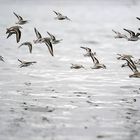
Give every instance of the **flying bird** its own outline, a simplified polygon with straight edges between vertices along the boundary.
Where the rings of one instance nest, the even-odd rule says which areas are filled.
[[[71,21],[71,19],[70,19],[66,16],[65,16],[58,12],[54,11],[52,11],[56,14],[57,18],[56,16],[55,19],[60,20],[67,20]]]
[[[53,48],[52,44],[50,40],[50,38],[46,37],[42,37],[38,30],[35,28],[34,29],[35,33],[37,38],[37,40],[33,40],[33,41],[35,44],[38,43],[45,43],[46,44],[51,55],[54,56],[53,52]]]
[[[62,41],[62,39],[58,40],[57,40],[55,36],[48,32],[47,32],[50,37],[50,40],[52,44],[56,44]]]
[[[17,60],[22,64],[18,65],[21,67],[20,68],[29,66],[35,63],[38,63],[35,61],[24,61],[19,59]]]
[[[112,29],[112,31],[117,35],[113,37],[116,39],[117,38],[126,38],[127,36],[123,34]]]
[[[12,13],[17,17],[18,21],[18,22],[15,23],[21,25],[28,23],[28,20],[25,20],[19,15],[14,12]]]
[[[124,30],[130,34],[130,37],[124,37],[129,41],[138,41],[140,38],[139,37],[140,33],[136,33],[130,30],[124,28]]]
[[[7,38],[8,38],[12,35],[15,34],[16,35],[16,39],[17,43],[20,41],[21,37],[21,33],[20,28],[22,27],[18,26],[13,26],[9,28],[7,28],[6,34],[8,34]]]

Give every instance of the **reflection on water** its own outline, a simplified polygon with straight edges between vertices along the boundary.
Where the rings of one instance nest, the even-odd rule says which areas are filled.
[[[1,1],[0,10],[0,15],[1,19],[0,26],[0,54],[4,57],[5,63],[0,61],[0,122],[1,126],[0,131],[0,139],[5,140],[15,139],[46,140],[94,140],[98,139],[111,140],[139,140],[140,134],[140,109],[140,84],[139,79],[129,78],[130,70],[121,68],[121,62],[116,60],[116,53],[127,53],[139,58],[140,47],[138,42],[128,42],[125,40],[115,40],[113,37],[112,29],[123,31],[123,28],[126,27],[136,31],[140,27],[140,22],[135,18],[139,12],[139,1],[134,0],[116,1],[115,0],[101,1],[94,0],[94,1],[66,1],[26,1],[22,2],[17,0],[13,2],[14,1]],[[42,44],[33,45],[33,53],[29,54],[26,47],[18,49],[20,43],[26,41],[33,41],[36,37],[33,29],[35,26],[43,36],[47,36],[47,31],[54,33],[57,38],[61,38],[64,40],[61,43],[54,45],[54,52],[55,56],[51,57],[46,46]],[[6,40],[5,29],[16,22],[16,18],[13,14],[13,10],[31,21],[23,26],[21,42],[17,45],[13,36]],[[88,58],[83,57],[83,52],[79,46],[86,46],[91,48],[96,51],[97,55],[102,62],[107,65],[107,69],[94,70],[90,68],[93,62]],[[72,19],[72,21],[58,21],[54,20],[55,15],[52,10],[60,11]],[[33,61],[38,61],[35,65],[23,68],[19,68],[17,59]],[[70,69],[71,63],[84,65],[87,69]]]

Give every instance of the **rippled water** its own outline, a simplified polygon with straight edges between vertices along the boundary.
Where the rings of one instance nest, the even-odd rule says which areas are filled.
[[[122,69],[120,66],[124,62],[116,60],[116,53],[128,53],[133,55],[137,58],[140,58],[140,42],[128,42],[124,39],[116,40],[113,37],[114,35],[111,30],[114,29],[123,32],[124,27],[136,31],[140,26],[140,22],[134,17],[139,16],[139,3],[136,1],[108,1],[81,1],[83,2],[75,1],[59,1],[47,2],[27,1],[22,2],[16,1],[12,2],[7,0],[7,2],[1,1],[0,10],[0,54],[4,57],[5,63],[0,61],[0,139],[3,140],[47,140],[94,140],[98,139],[109,140],[139,140],[140,136],[140,79],[129,78],[131,71],[127,68]],[[31,21],[22,28],[22,35],[21,42],[28,41],[32,41],[35,37],[33,28],[35,27],[40,31],[43,36],[47,36],[47,31],[56,35],[56,37],[63,40],[60,44],[54,45],[54,49],[55,57],[51,57],[46,46],[42,44],[33,45],[33,53],[29,54],[28,50],[25,46],[18,49],[19,44],[16,43],[13,36],[6,40],[5,29],[15,24],[16,18],[13,14],[13,10]],[[107,66],[107,69],[94,70],[89,68],[92,66],[92,61],[88,58],[83,57],[84,51],[80,49],[80,46],[86,46],[92,48],[97,54],[98,59]],[[68,16],[73,21],[60,21],[54,20],[54,16],[53,10],[61,12]],[[37,63],[29,67],[19,68],[18,58],[23,60],[32,61],[37,61]],[[87,68],[78,70],[70,69],[71,63],[82,64]]]

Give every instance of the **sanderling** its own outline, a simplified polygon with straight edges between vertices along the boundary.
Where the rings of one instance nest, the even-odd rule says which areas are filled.
[[[29,20],[25,20],[19,15],[14,12],[12,13],[17,17],[18,21],[16,24],[22,25],[27,23],[28,21]]]
[[[20,66],[20,68],[29,66],[35,63],[38,63],[35,61],[28,61],[30,62],[26,61],[23,61],[19,59],[17,60],[22,64],[18,65]]]
[[[56,44],[62,41],[62,39],[57,40],[55,36],[48,32],[47,32],[50,37],[50,40],[52,44]]]
[[[34,29],[37,39],[32,41],[36,44],[37,43],[42,43],[42,37],[38,30],[35,28]]]
[[[94,65],[94,66],[90,68],[95,69],[100,69],[101,68],[106,69],[106,66],[103,64],[99,63],[99,61],[92,52],[91,54],[91,57],[93,61]]]
[[[54,11],[53,12],[58,16],[54,18],[60,20],[66,20],[64,19],[69,20],[72,21],[66,16],[65,16],[58,12]]]
[[[130,37],[124,37],[129,41],[138,41],[140,38],[139,37],[140,33],[135,33],[132,31],[124,28],[124,30],[128,32],[130,35]]]
[[[120,60],[126,60],[128,65],[131,70],[132,70],[133,74],[129,75],[129,77],[131,77],[140,78],[140,73],[137,69],[136,64],[135,66],[134,62],[132,63],[131,61],[133,60],[130,61],[131,58],[129,57],[124,57],[126,56],[122,57],[121,56]]]
[[[112,31],[117,35],[115,36],[113,37],[115,38],[126,38],[127,36],[123,34],[112,29]]]
[[[33,41],[35,44],[38,43],[45,43],[46,44],[51,55],[54,56],[53,52],[53,48],[52,44],[50,40],[50,38],[46,37],[43,38],[39,32],[35,27],[34,30],[37,38],[37,40],[33,40]]]
[[[21,37],[21,33],[20,28],[23,28],[20,26],[13,26],[9,28],[7,28],[6,34],[8,34],[7,38],[9,38],[11,35],[16,34],[16,38],[17,44],[19,42]]]
[[[84,68],[85,69],[83,65],[76,64],[72,64],[71,62],[71,67],[69,68],[73,69],[77,69]]]
[[[87,52],[88,53],[84,55],[91,57],[92,60],[94,64],[94,66],[90,68],[94,69],[98,69],[102,68],[106,69],[106,66],[103,64],[99,63],[99,60],[95,57],[96,53],[96,52],[93,53],[90,48],[86,47],[79,47],[86,50]]]
[[[30,42],[24,42],[17,48],[19,48],[24,45],[27,45],[29,49],[30,53],[32,53],[32,43]]]

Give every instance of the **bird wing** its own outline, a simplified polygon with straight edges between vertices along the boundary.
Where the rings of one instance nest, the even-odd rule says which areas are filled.
[[[13,12],[14,14],[18,19],[19,20],[23,20],[23,18],[15,13],[16,12]]]
[[[39,39],[43,37],[41,35],[36,28],[34,28],[35,33],[37,38]]]
[[[19,48],[24,45],[27,45],[29,48],[30,53],[32,53],[32,43],[30,42],[25,42],[21,44],[18,48]]]
[[[46,44],[51,55],[54,56],[53,51],[53,47],[51,42],[49,41],[51,40],[45,39],[44,43]]]
[[[17,43],[20,41],[21,35],[21,31],[20,30],[15,28],[16,29],[12,29],[15,31],[16,35],[16,39]]]
[[[49,36],[50,36],[52,40],[56,40],[55,36],[51,34],[48,32],[47,32]]]
[[[112,29],[112,31],[116,34],[118,33],[116,31]]]
[[[29,41],[28,45],[30,53],[32,53],[32,45]]]
[[[62,16],[62,14],[58,12],[54,11],[53,12],[58,16]]]
[[[135,34],[133,31],[132,31],[124,28],[124,30],[128,32],[129,33],[131,37],[136,35]]]
[[[139,17],[136,17],[139,21],[140,19]]]
[[[23,63],[25,62],[19,59],[17,60],[21,63]]]

